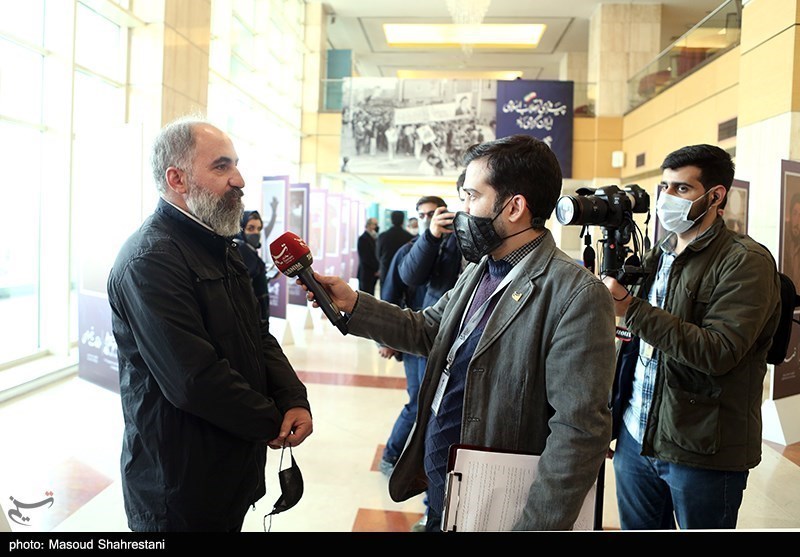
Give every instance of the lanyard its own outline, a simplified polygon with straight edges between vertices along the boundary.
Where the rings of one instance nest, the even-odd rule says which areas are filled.
[[[485,314],[492,299],[504,290],[520,271],[518,270],[522,267],[521,262],[514,266],[498,285],[497,285],[492,293],[475,312],[469,320],[465,323],[466,314],[473,301],[478,288],[474,290],[466,307],[465,313],[462,317],[459,332],[450,349],[447,356],[447,362],[441,375],[439,381],[431,406],[432,413],[438,416],[439,409],[449,381],[451,366],[459,349],[470,336],[481,321]]]
[[[519,272],[522,264],[516,264],[496,287],[492,293],[475,312],[471,317],[468,322],[464,322],[467,313],[476,293],[478,288],[473,291],[461,321],[460,332],[454,341],[448,354],[446,368],[449,369],[460,347],[469,337],[479,324],[487,310],[492,299],[504,290],[507,285],[512,281]],[[489,272],[487,267],[486,272]]]

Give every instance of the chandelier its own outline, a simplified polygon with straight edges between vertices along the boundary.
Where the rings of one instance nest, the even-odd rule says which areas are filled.
[[[481,24],[488,10],[491,0],[445,0],[447,8],[455,24],[460,25],[464,25],[477,26]],[[473,47],[472,44],[462,43],[462,49],[467,57],[471,55]]]

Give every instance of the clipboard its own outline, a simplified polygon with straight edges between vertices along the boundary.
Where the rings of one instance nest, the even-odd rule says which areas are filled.
[[[471,445],[454,444],[449,450],[442,525],[442,531],[506,531],[511,529],[522,511],[535,475],[540,456],[517,451],[499,450]],[[602,530],[602,510],[604,467],[603,462],[596,481],[587,495],[573,530]]]

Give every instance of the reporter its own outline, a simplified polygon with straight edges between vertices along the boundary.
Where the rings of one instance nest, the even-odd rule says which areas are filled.
[[[441,530],[448,447],[455,442],[541,455],[537,476],[514,528],[520,530],[570,530],[605,458],[611,435],[611,418],[608,402],[614,370],[614,319],[611,295],[599,280],[558,249],[544,224],[554,209],[562,185],[559,163],[547,145],[529,136],[517,135],[470,147],[465,158],[466,176],[460,191],[466,206],[453,217],[454,230],[462,255],[471,262],[452,287],[434,305],[420,311],[403,309],[352,289],[339,277],[315,275],[339,308],[349,314],[348,331],[403,352],[426,356],[428,360],[418,399],[416,426],[389,480],[392,500],[403,501],[427,490],[429,509],[427,531]]]

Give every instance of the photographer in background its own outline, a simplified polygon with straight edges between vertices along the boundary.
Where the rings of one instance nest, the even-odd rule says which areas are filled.
[[[691,145],[669,154],[663,162],[657,213],[660,224],[671,234],[645,255],[643,266],[647,273],[644,281],[630,292],[613,277],[603,278],[615,301],[615,311],[635,337],[620,344],[613,396],[615,451],[613,455],[620,523],[623,530],[675,529],[714,529],[735,528],[749,470],[761,462],[761,406],[767,354],[779,317],[779,282],[772,254],[749,237],[729,230],[717,210],[723,207],[734,176],[734,165],[726,151],[711,145]]]

